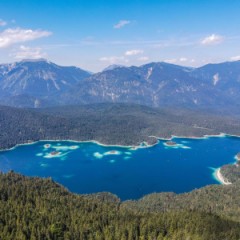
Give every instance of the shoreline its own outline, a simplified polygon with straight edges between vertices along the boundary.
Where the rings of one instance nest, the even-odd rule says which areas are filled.
[[[52,140],[44,140],[32,141],[31,143],[29,139],[27,143],[17,144],[15,146],[8,149],[1,149],[0,152],[13,150],[20,146],[34,145],[40,142],[47,142],[45,143],[52,142],[61,142],[80,143],[78,144],[85,143],[92,143],[105,147],[116,147],[128,149],[134,151],[143,148],[147,148],[152,147],[160,143],[161,140],[166,141],[172,140],[177,138],[178,139],[201,139],[216,138],[216,137],[220,138],[229,137],[233,137],[240,138],[240,136],[236,135],[232,135],[221,133],[217,135],[205,135],[201,137],[189,136],[178,136],[172,135],[171,138],[159,138],[155,136],[150,136],[148,137],[153,137],[157,139],[157,142],[151,145],[148,145],[146,141],[144,141],[140,144],[136,146],[115,145],[105,144],[102,143],[95,140],[80,141],[74,140],[62,140],[58,139]],[[230,185],[233,184],[227,180],[229,179],[224,178],[224,177],[221,172],[221,167],[218,168],[213,170],[212,176],[216,181],[222,185]],[[237,160],[235,155],[235,160]],[[231,164],[235,164],[233,163],[228,163]]]
[[[223,176],[221,173],[221,168],[217,168],[215,171],[214,175],[217,181],[221,183],[219,184],[225,185],[229,185],[233,183],[229,182],[226,178],[225,180]]]
[[[164,141],[170,141],[177,138],[178,139],[182,139],[180,138],[187,139],[205,139],[219,137],[219,138],[228,137],[235,137],[240,138],[240,135],[233,135],[222,133],[218,133],[220,134],[212,135],[204,135],[199,137],[191,136],[182,136],[170,135],[172,136],[168,138],[153,136],[147,136],[149,137],[156,138],[158,141],[155,143],[151,145],[147,144],[146,140],[142,142],[138,145],[127,145],[109,144],[105,144],[100,142],[96,140],[90,140],[82,141],[66,139],[44,140],[43,139],[35,141],[24,143],[17,144],[14,146],[9,148],[3,149],[5,148],[0,149],[0,152],[5,151],[13,150],[17,147],[20,146],[31,145],[35,144],[39,142],[59,142],[61,141],[79,143],[94,143],[101,146],[106,147],[111,147],[128,148],[132,148],[132,150],[135,150],[143,148],[147,148],[152,147],[158,144],[161,140]],[[30,141],[32,140],[27,140]],[[141,145],[144,144],[143,146]]]

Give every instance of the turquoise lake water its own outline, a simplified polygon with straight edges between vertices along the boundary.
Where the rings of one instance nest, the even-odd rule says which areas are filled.
[[[123,200],[130,199],[137,199],[147,194],[154,192],[172,191],[178,193],[186,192],[209,184],[219,184],[213,175],[214,169],[226,164],[235,162],[234,157],[240,150],[240,138],[227,136],[229,137],[214,137],[203,139],[193,139],[175,138],[172,140],[178,144],[176,147],[169,147],[165,145],[165,141],[160,140],[158,144],[152,147],[135,149],[119,147],[107,147],[92,143],[79,143],[68,141],[50,142],[52,141],[42,141],[28,145],[22,145],[10,150],[0,152],[0,171],[5,172],[11,170],[28,176],[51,177],[56,181],[63,185],[71,191],[77,193],[92,193],[106,191],[116,194]]]

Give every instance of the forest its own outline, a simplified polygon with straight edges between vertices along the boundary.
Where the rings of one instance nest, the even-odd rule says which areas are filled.
[[[233,240],[240,239],[239,208],[238,211],[238,218],[232,221],[229,215],[227,203],[223,197],[219,209],[212,211],[206,196],[205,199],[197,198],[193,198],[191,206],[187,204],[182,208],[172,208],[167,198],[155,198],[155,203],[163,204],[168,207],[164,211],[159,209],[150,212],[147,205],[141,204],[141,208],[133,208],[131,202],[125,202],[121,203],[116,196],[107,193],[103,193],[88,195],[80,195],[72,194],[49,178],[45,179],[26,177],[12,172],[5,174],[0,174],[0,238],[5,240],[16,239],[20,240],[25,239],[59,239],[74,240],[79,239],[86,240],[90,239],[99,240],[111,239],[128,240],[151,240],[155,239],[160,240],[183,240],[187,239],[200,240]],[[237,192],[235,197],[239,199],[239,192]],[[197,209],[198,204],[205,207]],[[213,207],[218,203],[212,202]],[[226,206],[226,215],[223,213]],[[219,198],[216,194],[215,199]]]
[[[110,193],[99,193],[88,195],[79,195],[71,193],[50,178],[44,179],[26,177],[13,172],[0,174],[0,239],[8,240],[13,239],[25,240],[42,239],[103,240],[107,239],[132,240],[216,240],[235,240],[240,239],[240,191],[239,168],[235,165],[227,165],[222,168],[222,174],[234,184],[225,186],[211,185],[184,194],[166,193],[155,193],[147,195],[138,200],[121,202],[118,197]],[[240,119],[233,116],[223,117],[217,114],[187,109],[160,109],[131,104],[92,104],[94,105],[72,106],[38,109],[19,109],[10,107],[0,106],[0,149],[11,148],[17,144],[41,140],[62,140],[67,139],[85,141],[95,140],[108,144],[137,145],[145,141],[152,145],[158,140],[154,136],[168,138],[172,135],[187,136],[202,136],[206,134],[218,134],[222,132],[229,134],[240,135]]]
[[[221,172],[224,177],[230,182],[232,183],[237,181],[240,180],[240,169],[239,167],[240,161],[238,161],[234,164],[231,164],[222,166],[221,168]]]
[[[12,147],[18,144],[41,140],[66,140],[64,139],[83,141],[88,141],[95,140],[101,143],[112,145],[131,145],[136,146],[145,141],[151,145],[157,142],[156,137],[161,138],[169,138],[173,135],[182,136],[201,136],[215,134],[219,134],[222,132],[229,134],[240,135],[240,119],[233,116],[228,116],[224,117],[221,115],[188,109],[161,109],[132,104],[114,104],[105,103],[98,104],[75,106],[71,106],[37,109],[22,109],[3,106],[0,106],[0,148],[4,149]]]

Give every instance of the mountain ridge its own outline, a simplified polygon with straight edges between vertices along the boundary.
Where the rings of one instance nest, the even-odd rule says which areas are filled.
[[[11,64],[4,64],[0,65],[0,103],[20,107],[46,107],[56,105],[88,104],[92,103],[109,102],[115,103],[116,102],[134,103],[157,107],[167,107],[167,106],[180,107],[226,109],[233,106],[236,108],[239,106],[240,98],[239,94],[240,90],[240,61],[219,63],[215,64],[208,64],[197,68],[181,66],[163,62],[154,62],[145,64],[138,67],[115,66],[111,69],[105,70],[101,72],[93,74],[79,68],[73,67],[62,67],[46,60],[41,59],[32,61],[25,60]]]
[[[70,94],[64,94],[63,99],[68,102],[73,103],[116,102],[131,102],[139,104],[143,104],[156,107],[163,106],[198,107],[216,107],[220,108],[237,104],[239,97],[237,93],[240,91],[240,85],[238,79],[240,79],[240,62],[228,62],[220,64],[213,64],[211,68],[207,65],[200,68],[196,68],[184,67],[167,63],[160,62],[146,64],[139,67],[128,67],[116,68],[112,70],[98,73],[93,75],[79,83],[74,89],[70,90]],[[233,71],[227,66],[230,65],[235,69],[229,82],[227,80],[227,74]],[[223,87],[219,83],[224,82],[229,83]],[[227,67],[227,73],[223,72]]]
[[[0,99],[3,104],[8,104],[13,106],[22,107],[32,107],[51,106],[54,100],[47,99],[54,94],[58,94],[63,91],[65,91],[75,85],[84,78],[88,77],[92,74],[86,71],[76,67],[62,67],[56,64],[44,59],[34,59],[32,60],[26,59],[19,62],[12,63],[8,64],[4,64],[0,65]]]

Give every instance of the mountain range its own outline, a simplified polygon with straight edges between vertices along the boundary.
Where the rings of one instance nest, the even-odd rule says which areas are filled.
[[[139,67],[134,66],[128,67],[115,65],[105,69],[101,72],[94,74],[76,67],[62,67],[43,59],[36,60],[25,60],[10,64],[4,64],[0,65],[0,104],[22,107],[42,107],[58,105],[81,104],[108,102],[117,102],[134,103],[157,107],[164,107],[169,106],[180,107],[199,108],[226,109],[233,108],[238,109],[240,100],[240,61],[219,63],[220,64],[210,64],[197,68],[180,66],[163,62],[159,62],[146,64]]]
[[[24,107],[35,107],[53,105],[57,104],[57,101],[50,102],[49,99],[51,96],[55,94],[55,98],[60,93],[71,89],[73,87],[80,81],[92,75],[88,72],[76,67],[65,67],[59,66],[55,64],[44,59],[38,59],[36,60],[24,60],[19,62],[8,64],[0,65],[0,101],[5,104],[10,105]]]

